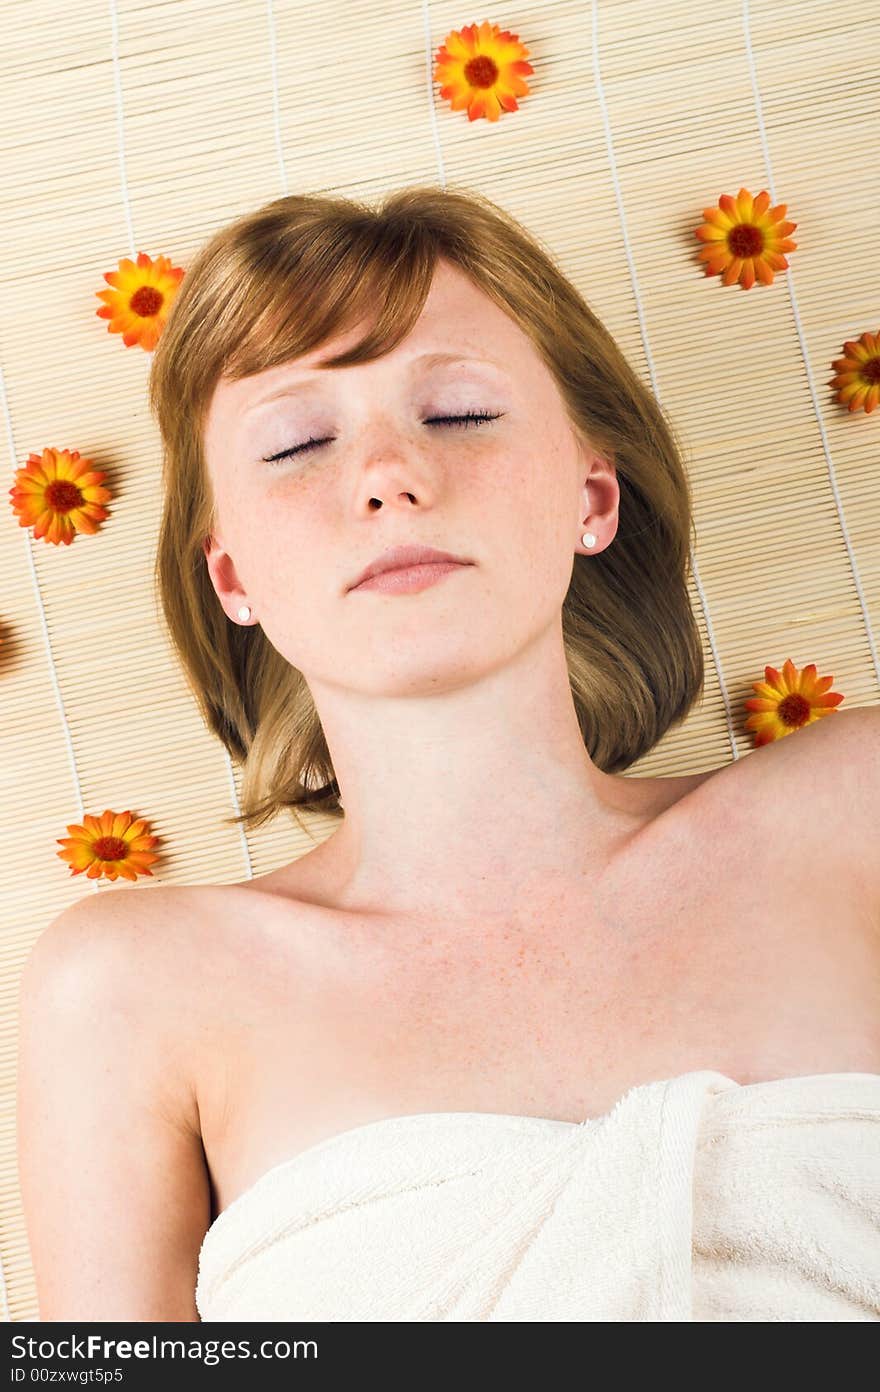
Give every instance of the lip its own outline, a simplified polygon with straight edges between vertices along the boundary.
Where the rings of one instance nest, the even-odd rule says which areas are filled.
[[[456,562],[430,562],[404,567],[396,567],[381,572],[367,579],[354,588],[359,592],[377,591],[389,594],[413,593],[427,588],[435,584],[445,576],[457,571],[465,570],[469,565]]]
[[[473,564],[469,559],[429,547],[417,545],[390,547],[366,567],[350,585],[349,590],[355,589],[368,580],[388,572],[416,568],[423,566],[430,567],[440,573],[439,564],[446,563],[446,567]]]

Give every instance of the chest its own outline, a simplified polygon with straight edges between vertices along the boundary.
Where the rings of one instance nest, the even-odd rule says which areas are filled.
[[[796,856],[737,820],[730,808],[724,817],[659,838],[598,882],[585,873],[580,893],[555,895],[538,882],[515,919],[485,918],[457,936],[416,936],[408,953],[405,934],[365,968],[349,1031],[338,1021],[348,1054],[356,1047],[374,1079],[393,1079],[393,1088],[417,1110],[428,1105],[433,1091],[438,1105],[558,1116],[570,1120],[603,1113],[629,1086],[701,1067],[717,1067],[743,1083],[799,1073],[880,1069],[880,945],[852,885],[815,858]]]
[[[852,887],[818,856],[794,855],[729,804],[723,816],[705,815],[698,827],[683,820],[604,876],[591,877],[588,862],[577,888],[554,889],[536,880],[514,914],[498,911],[455,927],[395,922],[375,924],[311,914],[308,905],[264,902],[249,928],[250,957],[222,1011],[200,1088],[205,1143],[220,1184],[233,1193],[268,1165],[351,1126],[401,1113],[466,1110],[577,1120],[606,1113],[630,1086],[700,1068],[717,1068],[742,1083],[831,1071],[880,1071],[880,951]]]

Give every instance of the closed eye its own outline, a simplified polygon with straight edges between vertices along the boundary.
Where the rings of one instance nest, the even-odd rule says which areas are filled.
[[[482,412],[472,412],[457,416],[444,416],[429,418],[424,423],[429,425],[436,424],[446,425],[464,423],[465,429],[470,421],[478,425],[488,421],[498,419],[502,413],[493,414]],[[271,463],[309,451],[319,446],[332,441],[333,436],[322,439],[313,438],[297,446],[286,449],[272,456],[263,457],[263,462]]]

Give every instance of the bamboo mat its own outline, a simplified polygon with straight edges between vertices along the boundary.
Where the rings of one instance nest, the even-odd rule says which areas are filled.
[[[97,534],[57,548],[31,538],[7,505],[0,527],[0,789],[2,796],[0,1067],[0,1306],[7,1322],[38,1316],[18,1188],[14,1119],[18,977],[27,951],[47,923],[72,899],[110,886],[73,876],[55,853],[68,824],[107,807],[137,809],[163,841],[156,877],[169,882],[226,882],[265,872],[313,844],[282,820],[249,837],[220,823],[237,808],[238,772],[200,722],[163,631],[150,581],[160,512],[158,439],[145,401],[150,354],[125,347],[95,314],[104,272],[142,249],[186,267],[198,246],[223,223],[285,192],[329,192],[376,200],[388,189],[423,181],[483,191],[543,238],[673,418],[689,454],[698,528],[691,596],[705,642],[706,686],[702,704],[630,773],[656,776],[715,767],[752,751],[742,703],[767,664],[816,662],[852,707],[880,700],[880,414],[847,413],[826,385],[844,341],[880,325],[880,269],[876,249],[879,28],[874,0],[690,4],[680,0],[545,0],[514,7],[371,0],[211,2],[205,0],[5,0],[0,92],[0,387],[6,491],[31,450],[74,447],[108,472],[113,514]],[[693,229],[720,194],[744,187],[787,204],[798,247],[772,285],[746,292],[703,274]],[[432,79],[433,56],[450,29],[486,19],[520,35],[535,70],[519,110],[492,124],[450,110]],[[336,824],[313,818],[319,839]]]

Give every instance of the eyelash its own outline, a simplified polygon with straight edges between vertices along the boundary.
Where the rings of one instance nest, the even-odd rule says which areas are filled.
[[[471,412],[458,416],[443,416],[430,418],[424,423],[429,424],[437,422],[445,423],[454,422],[466,422],[473,421],[478,425],[488,421],[498,419],[502,413],[493,414],[482,412]],[[301,445],[284,450],[272,456],[263,458],[263,462],[274,463],[286,458],[306,452],[327,441],[312,438]]]

